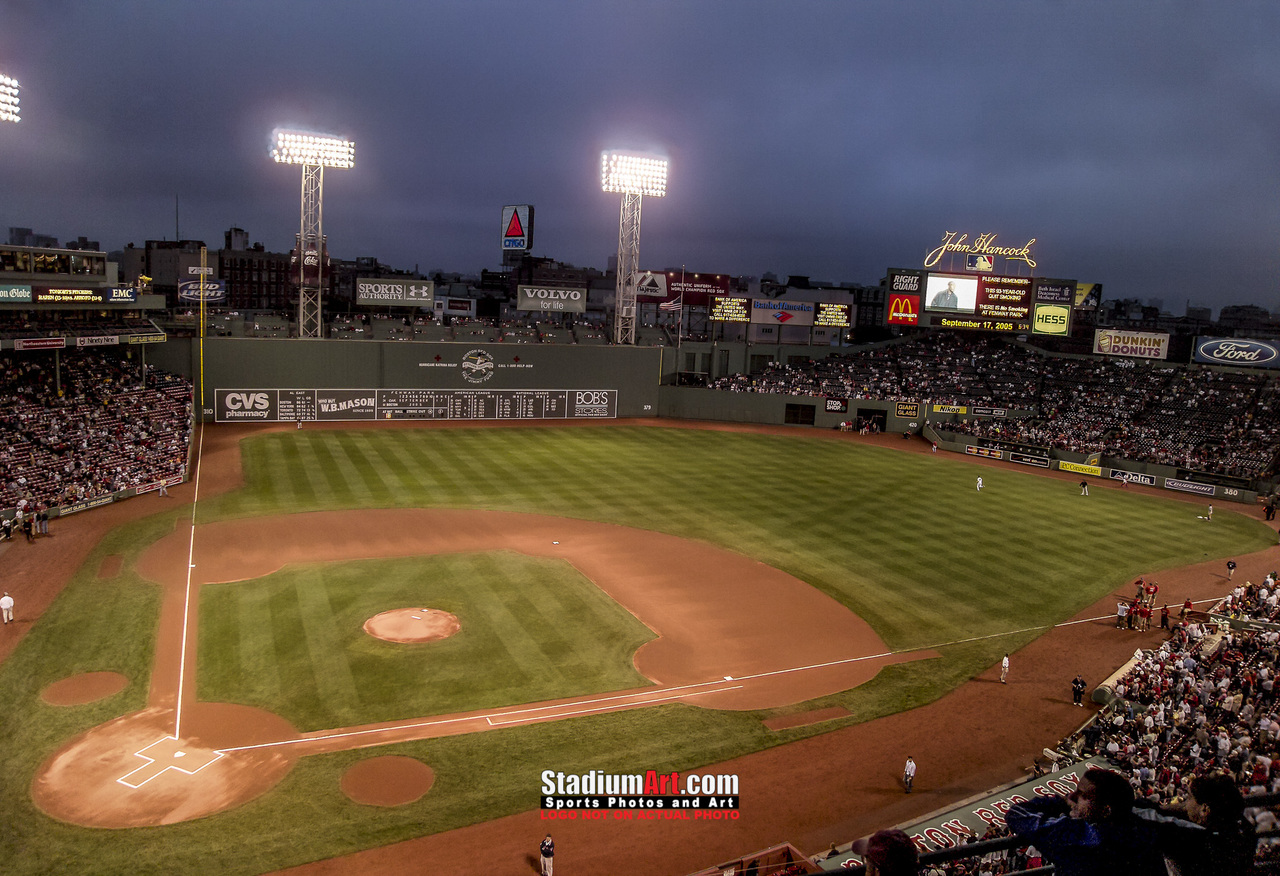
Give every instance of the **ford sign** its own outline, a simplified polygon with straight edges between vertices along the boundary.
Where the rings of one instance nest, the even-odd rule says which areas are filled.
[[[1199,341],[1196,347],[1194,361],[1200,363],[1274,368],[1280,366],[1280,350],[1269,343],[1244,339],[1209,338]]]

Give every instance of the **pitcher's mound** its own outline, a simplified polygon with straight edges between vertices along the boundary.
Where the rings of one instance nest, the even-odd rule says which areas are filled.
[[[341,788],[348,798],[358,803],[379,806],[396,806],[411,803],[422,797],[430,788],[434,780],[434,774],[430,767],[413,758],[404,756],[382,756],[364,760],[356,764],[345,772],[340,782]]]
[[[368,619],[363,626],[366,633],[377,638],[398,643],[417,643],[434,641],[450,637],[460,629],[460,622],[456,616],[448,612],[434,609],[408,608],[382,612]]]

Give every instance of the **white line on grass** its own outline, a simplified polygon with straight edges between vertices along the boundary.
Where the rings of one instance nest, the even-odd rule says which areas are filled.
[[[183,693],[185,676],[185,665],[188,635],[188,623],[192,586],[192,576],[197,505],[202,458],[203,434],[206,423],[202,423],[196,453],[190,526],[188,561],[185,589],[178,685],[175,714],[175,738],[181,738]]]
[[[722,683],[715,681],[620,695],[568,702],[555,705],[495,712],[488,715],[483,714],[444,719],[412,722],[381,727],[330,733],[251,745],[218,749],[222,753],[243,751],[376,734],[484,720],[493,725],[493,718],[539,711],[648,696],[652,693],[683,690]],[[660,699],[677,699],[736,689],[742,685],[713,690],[683,693]],[[638,701],[633,705],[647,705],[660,700],[656,698]],[[628,704],[615,704],[600,709],[620,708]],[[524,718],[509,723],[516,723],[536,719]]]

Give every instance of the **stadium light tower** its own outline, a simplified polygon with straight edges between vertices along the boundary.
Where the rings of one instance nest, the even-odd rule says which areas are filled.
[[[639,244],[642,196],[662,197],[667,193],[667,158],[626,152],[606,151],[601,154],[602,191],[622,193],[617,264],[614,340],[616,344],[634,344],[636,324],[636,274],[639,269]]]
[[[12,122],[16,123],[20,121],[19,108],[19,85],[18,81],[0,73],[0,122]]]
[[[354,167],[354,143],[335,136],[276,128],[270,155],[277,163],[302,165],[300,232],[298,236],[299,284],[299,337],[322,337],[321,290],[323,275],[324,238],[322,231],[322,202],[323,172],[325,167],[350,168]],[[313,272],[309,270],[308,257],[314,251],[316,261]]]

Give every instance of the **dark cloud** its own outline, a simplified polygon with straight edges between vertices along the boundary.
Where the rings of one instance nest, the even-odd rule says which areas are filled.
[[[746,274],[793,274],[874,283],[889,265],[916,265],[946,230],[992,232],[1017,243],[1036,237],[1041,273],[1104,283],[1109,296],[1160,297],[1170,306],[1248,301],[1275,306],[1280,59],[1273,47],[1280,11],[1273,3],[1163,4],[975,2],[440,2],[428,4],[307,2],[9,2],[0,34],[0,69],[23,80],[23,124],[0,129],[1,221],[68,238],[84,233],[109,247],[175,234],[174,200],[181,202],[181,233],[219,244],[224,228],[237,224],[270,248],[285,249],[297,223],[298,173],[266,158],[269,131],[282,124],[347,134],[357,141],[357,168],[326,175],[325,229],[340,256],[373,255],[393,264],[473,271],[499,263],[497,218],[504,203],[537,205],[537,253],[600,267],[616,247],[617,200],[598,191],[597,153],[610,146],[663,150],[672,156],[670,196],[644,203],[643,263]]]

